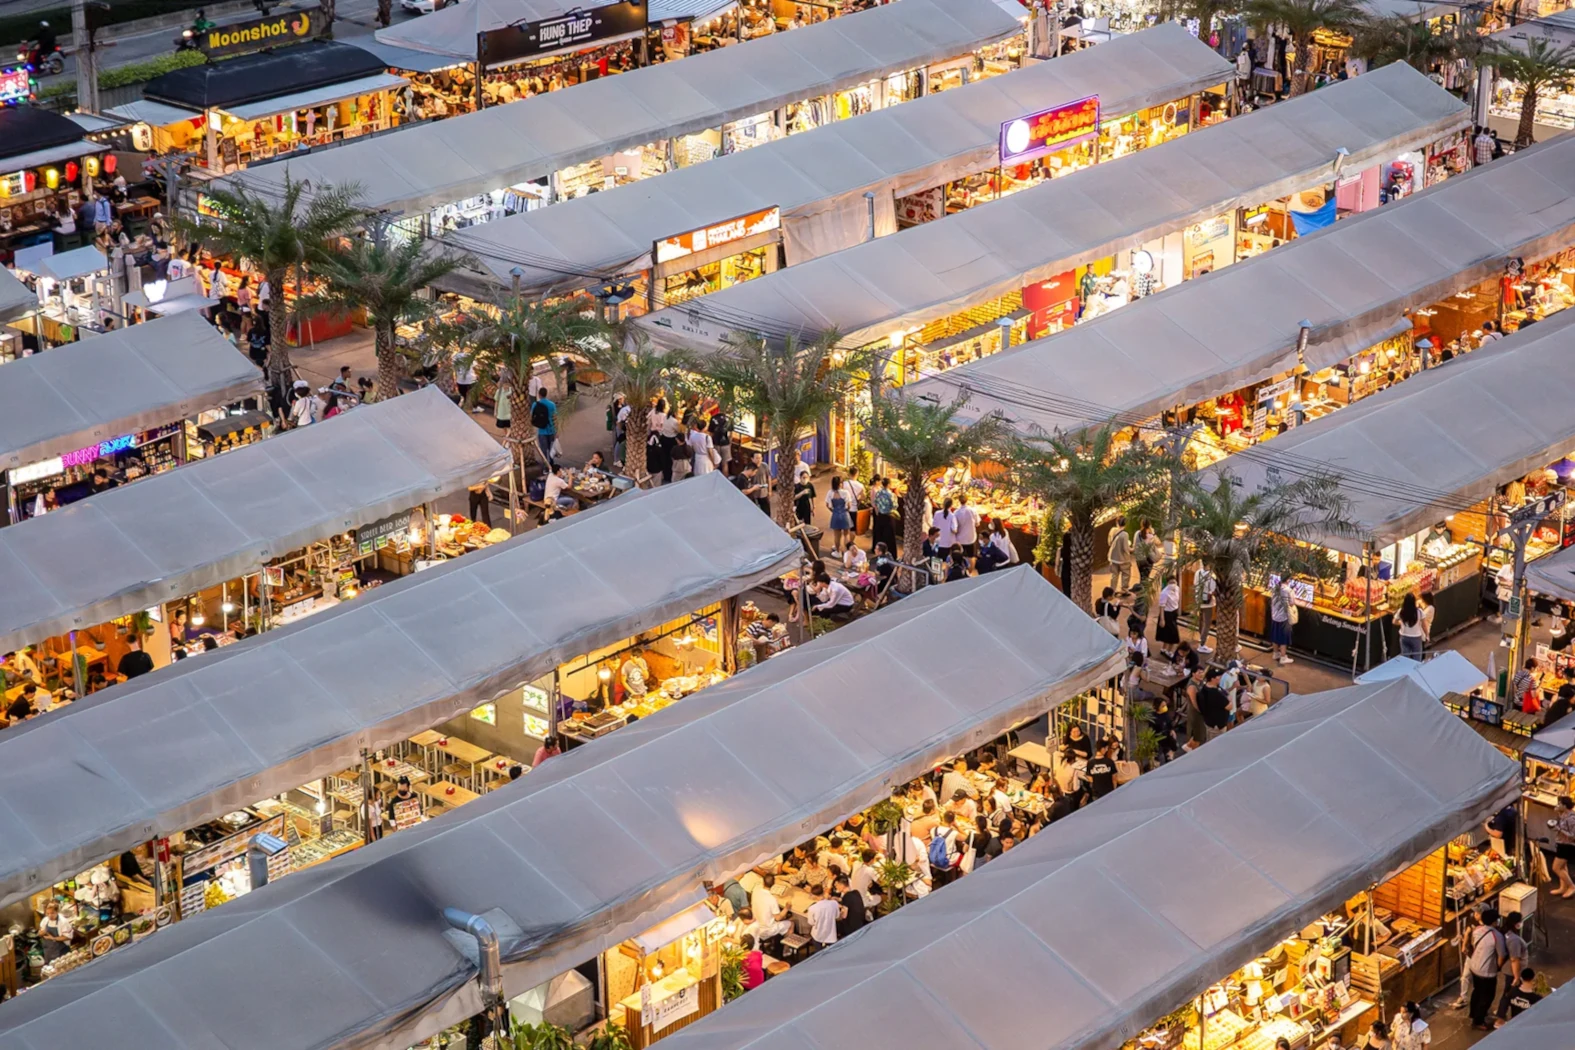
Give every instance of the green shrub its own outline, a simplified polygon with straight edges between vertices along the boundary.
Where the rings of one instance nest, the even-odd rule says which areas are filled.
[[[202,64],[207,60],[201,52],[187,51],[158,56],[148,60],[106,70],[99,77],[100,89],[109,89],[145,82],[170,71]],[[44,101],[63,98],[76,98],[76,85],[74,80],[66,80],[46,86],[39,93],[39,100]]]

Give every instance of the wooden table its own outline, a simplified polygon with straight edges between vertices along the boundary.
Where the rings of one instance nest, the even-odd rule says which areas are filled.
[[[492,753],[473,744],[454,737],[443,737],[433,745],[434,749],[454,759],[456,763],[467,765],[470,771],[468,787],[477,787],[478,767],[493,757]]]
[[[434,801],[450,806],[456,806],[474,801],[481,796],[465,787],[445,782],[420,783],[414,790]]]
[[[408,742],[424,750],[433,746],[443,739],[443,735],[435,730],[429,730],[408,738]]]
[[[1008,752],[1008,756],[1048,770],[1053,770],[1054,764],[1052,756],[1043,745],[1032,742],[1026,742]]]

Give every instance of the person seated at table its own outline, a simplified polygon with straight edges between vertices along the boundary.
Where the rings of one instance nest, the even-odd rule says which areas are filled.
[[[1189,675],[1200,666],[1200,656],[1189,641],[1182,640],[1171,655],[1171,662],[1173,666]]]
[[[1082,730],[1081,726],[1076,723],[1071,723],[1064,734],[1061,743],[1061,754],[1064,760],[1071,762],[1085,761],[1092,756],[1092,745],[1086,734]]]
[[[38,714],[50,711],[54,705],[54,699],[52,694],[49,690],[41,688],[30,682],[23,686],[20,699],[28,702]]]
[[[921,805],[921,815],[911,822],[910,829],[912,835],[920,841],[927,844],[929,840],[931,831],[941,823],[935,801],[926,798]]]
[[[743,988],[747,991],[760,986],[766,979],[764,970],[763,953],[759,950],[757,940],[753,935],[745,934],[740,940],[740,947],[743,953],[741,963]]]
[[[843,554],[842,560],[844,571],[851,573],[860,573],[866,570],[868,563],[868,558],[864,551],[855,544],[851,543]]]
[[[783,907],[774,890],[775,876],[768,874],[762,877],[761,882],[751,893],[749,910],[753,921],[745,931],[754,935],[758,941],[765,942],[780,937],[792,930],[791,922],[782,917]]]
[[[955,814],[959,818],[972,822],[976,820],[978,813],[978,803],[962,789],[957,789],[950,800],[946,803],[944,808],[947,813]]]
[[[968,764],[965,757],[958,757],[954,761],[950,770],[942,777],[939,797],[948,801],[954,796],[956,791],[960,789],[971,797],[977,797],[978,790],[972,779],[968,774]]]
[[[604,465],[605,459],[602,452],[598,450],[592,452],[584,468],[588,471],[603,471],[606,469]]]
[[[1063,791],[1060,786],[1052,781],[1050,785],[1050,791],[1046,793],[1050,803],[1044,816],[1043,823],[1052,823],[1069,815],[1076,810],[1079,800],[1078,795]],[[1027,835],[1031,837],[1039,829],[1031,825]]]
[[[106,674],[103,671],[95,670],[89,673],[86,685],[88,694],[90,694],[100,691],[109,687],[109,682]]]
[[[579,509],[579,503],[576,497],[568,490],[572,489],[568,468],[560,466],[552,470],[544,480],[543,501],[546,505],[547,511],[544,520],[554,520],[567,512]]]
[[[816,594],[819,602],[811,607],[815,614],[835,619],[845,619],[851,616],[854,610],[855,601],[852,594],[845,585],[838,581],[832,580],[826,573],[820,573],[815,580]]]
[[[938,802],[935,791],[920,777],[910,782],[904,792],[908,802],[921,804],[927,800],[933,804]]]

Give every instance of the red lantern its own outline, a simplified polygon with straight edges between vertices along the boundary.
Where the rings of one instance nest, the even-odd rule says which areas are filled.
[[[79,167],[76,161],[67,161],[64,168],[66,182],[75,182],[79,174]]]
[[[30,193],[36,191],[37,181],[37,175],[35,171],[30,170],[25,172],[24,178],[25,188],[25,192]]]
[[[105,173],[111,175],[115,174],[117,166],[117,158],[115,154],[109,153],[103,159],[103,169]]]

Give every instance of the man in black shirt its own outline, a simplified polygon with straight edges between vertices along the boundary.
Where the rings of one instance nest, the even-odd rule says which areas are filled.
[[[741,472],[730,478],[731,483],[744,494],[769,513],[769,505],[766,498],[767,492],[765,484],[759,480],[757,467],[751,462],[746,461]]]
[[[1492,838],[1501,838],[1503,842],[1502,856],[1511,858],[1515,856],[1517,817],[1516,806],[1512,804],[1504,807],[1499,811],[1485,824],[1485,828]]]
[[[862,928],[868,920],[863,894],[850,888],[848,877],[839,875],[833,881],[833,891],[839,895],[841,905],[845,910],[845,915],[837,921],[837,935],[839,940]]]
[[[143,651],[140,637],[134,635],[128,638],[129,651],[122,655],[117,665],[117,672],[128,680],[150,672],[155,668],[151,656]]]
[[[1520,982],[1508,994],[1507,999],[1509,1020],[1514,1018],[1540,1001],[1542,996],[1536,992],[1536,974],[1532,968],[1527,967],[1522,969]],[[1505,1022],[1499,1021],[1500,1026]]]
[[[1558,689],[1554,700],[1549,706],[1544,717],[1544,725],[1551,725],[1569,714],[1575,706],[1575,666],[1565,666],[1562,671],[1563,680]]]
[[[1101,742],[1096,749],[1094,754],[1087,764],[1085,774],[1088,781],[1088,789],[1091,800],[1096,800],[1112,792],[1115,788],[1116,763],[1109,753],[1110,747],[1109,742]]]
[[[1225,731],[1230,721],[1230,715],[1228,699],[1219,685],[1221,674],[1219,668],[1211,668],[1205,673],[1203,685],[1198,693],[1198,707],[1207,731],[1207,739],[1213,739]]]

